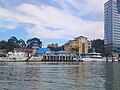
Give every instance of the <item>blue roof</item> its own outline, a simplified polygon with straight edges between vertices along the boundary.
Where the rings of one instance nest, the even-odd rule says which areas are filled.
[[[37,48],[36,50],[36,54],[44,54],[48,51],[52,51],[48,48]]]
[[[56,54],[69,54],[71,53],[61,50],[63,51],[58,51],[54,53]]]
[[[40,46],[36,43],[34,43],[33,46]]]

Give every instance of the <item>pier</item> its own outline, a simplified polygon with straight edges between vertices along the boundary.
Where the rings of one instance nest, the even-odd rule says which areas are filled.
[[[75,56],[67,55],[44,55],[42,61],[75,61],[73,60]]]

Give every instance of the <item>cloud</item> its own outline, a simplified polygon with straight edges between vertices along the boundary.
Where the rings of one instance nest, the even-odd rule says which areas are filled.
[[[48,38],[61,38],[68,39],[72,38],[76,36],[82,35],[94,38],[95,37],[95,38],[99,37],[97,38],[104,37],[102,36],[103,34],[103,22],[95,21],[97,22],[89,21],[85,21],[80,18],[77,17],[69,14],[65,12],[49,6],[49,7],[39,9],[38,7],[34,6],[33,5],[31,9],[29,8],[32,6],[27,5],[29,4],[25,4],[23,5],[18,8],[22,9],[20,10],[27,14],[37,18],[41,21],[40,25],[43,27],[38,29],[38,27],[39,26],[34,26],[37,27],[37,29],[33,28],[34,30],[35,31],[41,33],[43,32],[44,33],[49,31],[49,30],[45,28],[44,27],[44,26],[48,26],[62,28],[62,30],[58,30],[50,31],[51,33],[48,34],[50,35],[44,34],[45,37],[43,38],[47,38],[48,35]],[[90,32],[95,32],[93,33],[98,36],[94,37],[96,36],[93,37],[92,33]],[[30,12],[32,11],[35,10],[35,12],[33,13]],[[38,35],[36,35],[42,38],[40,34]],[[58,37],[55,37],[56,33]],[[44,28],[44,30],[42,29]],[[99,30],[99,34],[98,32]],[[53,34],[54,32],[54,36]],[[98,28],[99,27],[101,28]],[[29,33],[29,30],[28,31]]]
[[[58,0],[51,0],[55,2],[60,6],[61,6],[61,8],[65,11],[72,13],[76,13],[76,15],[78,15],[83,16],[87,14],[91,14],[98,13],[98,14],[102,13],[103,15],[104,3],[109,0],[62,0],[56,1]],[[74,10],[70,10],[73,9],[74,8]]]
[[[18,24],[15,23],[14,20],[12,20],[8,18],[3,18],[1,19],[0,17],[0,29],[3,30],[3,29],[6,30],[4,29],[10,30],[8,29],[12,30],[10,29],[16,29],[18,25]]]
[[[81,3],[77,1],[69,0],[67,0],[63,2],[63,0],[60,1],[60,0],[58,2],[54,0],[58,5],[64,5],[60,7],[64,8],[62,10],[55,7],[49,5],[37,6],[32,4],[26,3],[20,5],[13,11],[8,9],[2,8],[0,8],[0,17],[4,17],[12,19],[17,23],[24,23],[33,24],[33,27],[26,28],[27,32],[32,36],[36,36],[40,38],[58,39],[64,39],[68,40],[81,35],[85,36],[92,39],[93,38],[103,38],[103,21],[90,21],[84,20],[80,17],[77,16],[70,12],[70,11],[67,5],[70,4],[82,15],[86,14],[90,12],[103,13],[103,8],[101,9],[102,6],[95,4],[98,3],[102,3],[104,2],[100,0],[94,1],[96,0],[86,0],[86,1]],[[45,27],[60,28],[60,30],[57,29],[51,30],[48,28]]]

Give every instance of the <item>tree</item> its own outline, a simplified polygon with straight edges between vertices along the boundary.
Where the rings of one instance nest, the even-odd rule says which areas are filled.
[[[7,42],[3,40],[1,41],[0,42],[0,49],[7,49]]]
[[[41,43],[40,39],[36,38],[31,38],[33,39],[29,39],[25,42],[27,42],[27,47],[29,48],[33,48],[31,47],[36,46],[40,48],[42,47],[42,41]]]
[[[20,46],[19,47],[19,42],[17,38],[13,36],[9,39],[8,38],[7,45],[7,50],[9,51],[13,51],[15,47],[16,48],[19,48]]]
[[[51,51],[57,51],[64,50],[64,46],[61,46],[57,47],[48,47],[46,48],[50,48]]]
[[[93,40],[92,43],[92,49],[95,48],[95,52],[102,53],[104,53],[104,40],[98,39],[97,40]]]
[[[26,46],[26,44],[24,40],[21,39],[18,41],[19,45],[20,48],[25,48]]]

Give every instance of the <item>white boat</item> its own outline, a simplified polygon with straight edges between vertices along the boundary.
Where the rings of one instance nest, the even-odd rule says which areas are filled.
[[[24,61],[28,59],[27,53],[26,55],[24,52],[8,52],[8,54],[6,56],[7,60],[6,58],[6,61]],[[5,60],[4,59],[4,61],[5,61]]]
[[[7,57],[0,57],[0,61],[5,60],[7,60]]]
[[[79,62],[83,62],[82,57],[78,56],[75,56],[73,59],[73,61]]]
[[[116,61],[114,62],[119,61],[119,58],[114,56],[112,57],[105,57],[106,62],[107,61],[112,61],[110,62]]]
[[[13,52],[15,53],[11,52],[7,52],[9,53],[5,56],[7,57],[0,57],[0,61],[7,62],[18,62],[22,61],[20,62],[25,61],[41,61],[43,57],[41,56],[32,55],[28,57],[28,55],[26,53],[22,52]]]
[[[95,53],[89,53],[85,55],[86,56],[81,59],[84,61],[89,61],[87,62],[92,61],[106,61],[101,55],[101,53],[97,53],[93,52]]]
[[[28,61],[41,61],[43,59],[43,55],[33,55],[28,59],[26,60]]]

